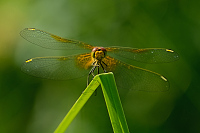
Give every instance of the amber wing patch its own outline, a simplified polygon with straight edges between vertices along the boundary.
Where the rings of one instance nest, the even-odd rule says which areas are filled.
[[[88,69],[91,67],[92,67],[92,63],[94,62],[93,58],[92,58],[90,53],[84,53],[86,54],[81,54],[76,56],[76,64],[79,68],[83,68],[87,70]]]
[[[103,65],[107,72],[111,72],[111,71],[114,71],[117,66],[120,62],[117,60],[109,56],[107,56],[102,60],[104,63],[101,64]],[[106,63],[104,64],[104,63]],[[107,64],[105,65],[105,64]],[[107,65],[107,66],[106,66]]]

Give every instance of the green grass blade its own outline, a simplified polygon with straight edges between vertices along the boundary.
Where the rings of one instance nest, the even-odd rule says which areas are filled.
[[[93,93],[100,84],[101,84],[102,89],[107,107],[110,118],[114,133],[129,133],[128,125],[127,125],[125,117],[121,103],[114,78],[113,74],[111,73],[105,73],[95,76],[94,78],[89,85],[82,94],[73,106],[65,117],[54,132],[55,133],[64,133],[65,131],[81,109]]]
[[[102,73],[104,74],[100,74],[99,77],[101,84],[102,89],[104,96],[108,111],[110,118],[114,133],[129,133],[129,131],[125,116],[123,110],[122,106],[117,89],[114,77],[112,73]]]
[[[54,132],[55,133],[64,133],[65,131],[68,127],[72,121],[76,116],[82,108],[87,101],[91,96],[96,89],[100,84],[99,81],[96,80],[99,79],[95,77],[90,83],[86,89],[84,91],[79,98],[75,103],[68,113],[62,121]]]

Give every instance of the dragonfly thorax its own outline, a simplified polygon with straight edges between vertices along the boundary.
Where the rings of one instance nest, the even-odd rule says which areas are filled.
[[[95,47],[94,49],[93,47],[91,54],[92,58],[93,58],[98,61],[102,61],[102,59],[106,56],[107,52],[105,48],[103,47]]]

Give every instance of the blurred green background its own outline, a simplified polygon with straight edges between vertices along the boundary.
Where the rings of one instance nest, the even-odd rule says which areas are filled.
[[[45,49],[34,45],[26,41],[20,37],[19,32],[27,27],[32,28],[36,28],[64,37],[82,41],[97,46],[119,46],[139,48],[169,48],[179,53],[180,57],[179,61],[162,64],[144,64],[136,62],[131,62],[131,64],[157,72],[167,77],[170,83],[170,90],[167,92],[149,92],[131,91],[123,101],[124,110],[126,115],[128,124],[131,132],[140,133],[195,133],[200,132],[200,68],[200,19],[199,15],[200,11],[200,1],[196,0],[154,0],[150,1],[142,0],[127,0],[123,1],[117,0],[45,0],[25,1],[27,0],[0,0],[0,7],[0,64],[0,133],[49,133],[54,131],[60,122],[82,92],[86,86],[86,77],[74,80],[66,81],[58,81],[48,80],[32,77],[21,72],[20,68],[25,60],[34,57],[77,54],[79,51],[62,51]],[[66,132],[71,133],[111,133],[112,129],[107,112],[103,97],[100,89],[98,89],[97,96],[93,96],[88,102]]]

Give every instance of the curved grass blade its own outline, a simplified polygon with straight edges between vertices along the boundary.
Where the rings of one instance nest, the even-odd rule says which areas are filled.
[[[104,97],[107,107],[110,118],[114,133],[129,133],[129,131],[125,116],[123,110],[119,95],[117,89],[113,73],[111,72],[109,73],[104,73],[99,75],[100,80],[103,93]]]
[[[64,133],[65,131],[76,116],[85,104],[87,101],[91,96],[96,89],[100,84],[98,80],[96,79],[98,78],[94,78],[90,83],[88,86],[81,95],[70,110],[62,121],[54,132],[55,133]]]
[[[94,77],[94,78],[82,94],[79,98],[75,103],[68,113],[62,121],[57,128],[54,133],[64,133],[65,131],[81,109],[93,93],[100,84],[101,84],[105,100],[110,118],[114,133],[129,133],[129,129],[128,128],[123,110],[117,90],[113,74],[111,73],[104,73]]]

